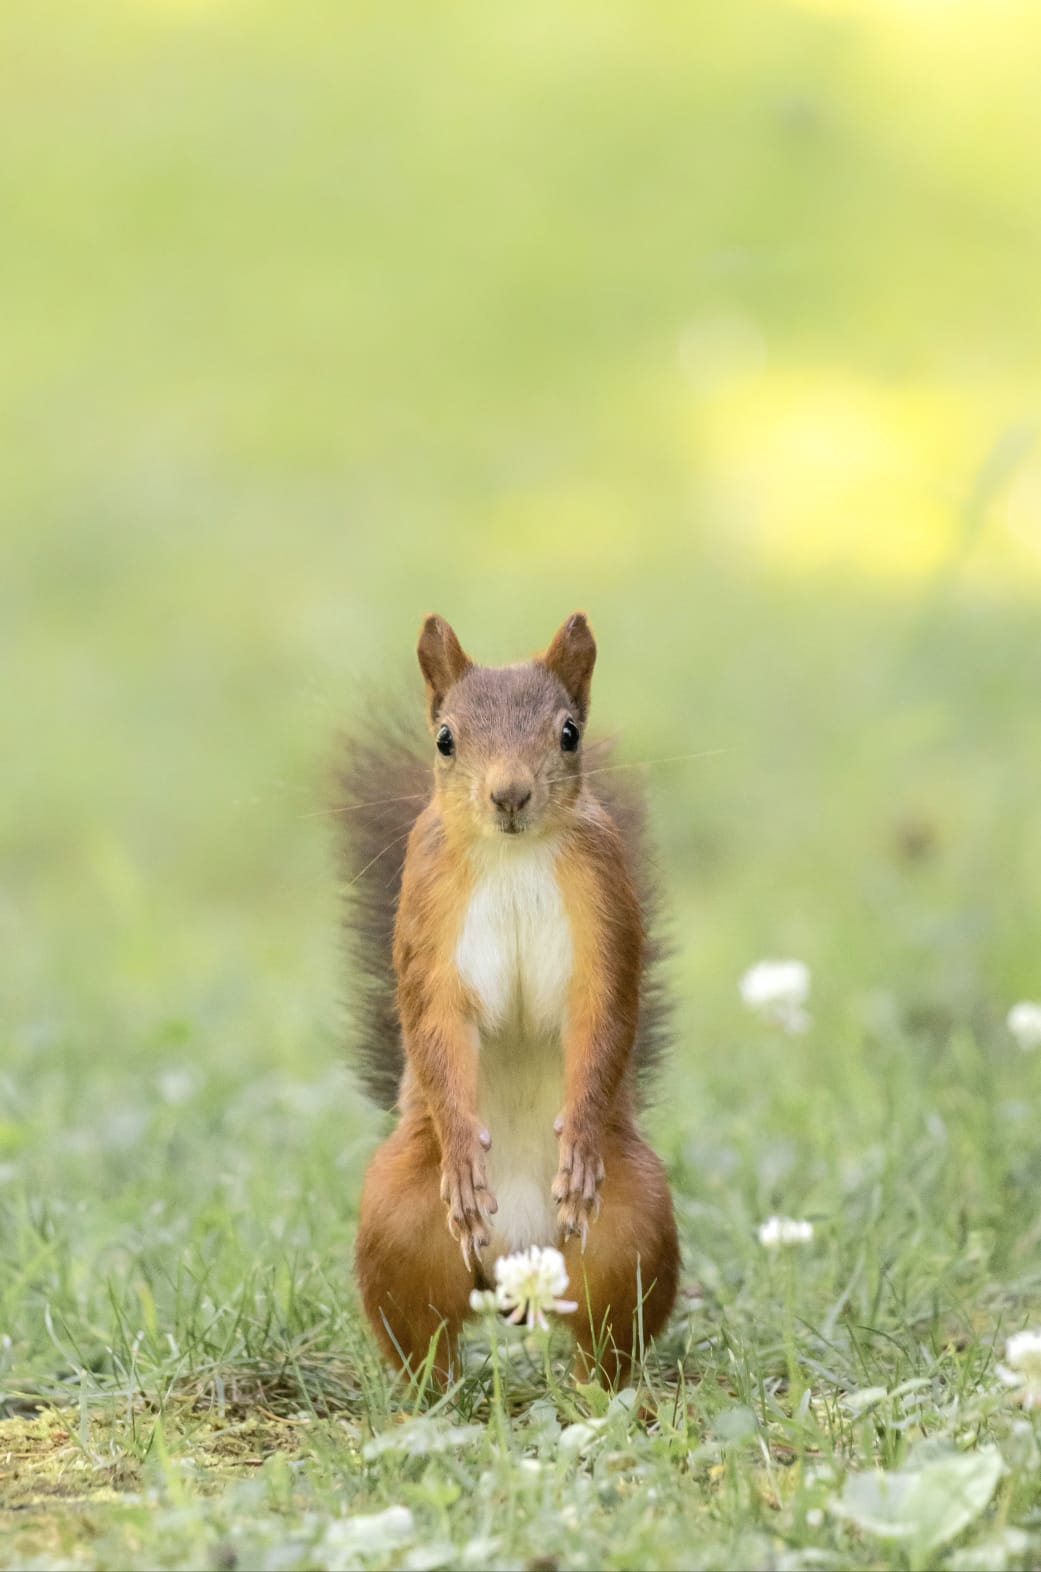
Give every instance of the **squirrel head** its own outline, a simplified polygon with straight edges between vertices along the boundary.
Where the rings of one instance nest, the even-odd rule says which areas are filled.
[[[428,718],[434,740],[435,796],[444,821],[468,836],[551,832],[567,823],[582,783],[582,745],[597,647],[584,613],[576,612],[563,623],[545,652],[524,663],[502,667],[479,667],[465,654],[453,629],[444,619],[431,614],[423,624],[416,653],[426,683]]]

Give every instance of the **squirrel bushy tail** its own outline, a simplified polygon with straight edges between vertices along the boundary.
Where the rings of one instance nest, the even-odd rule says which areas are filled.
[[[392,959],[394,924],[408,839],[416,820],[433,795],[433,776],[429,740],[419,727],[381,712],[341,740],[335,775],[334,817],[345,908],[344,922],[350,981],[350,1056],[365,1093],[381,1108],[391,1109],[396,1102],[405,1061],[395,998],[396,984]],[[668,951],[661,932],[660,897],[646,843],[643,795],[637,786],[608,769],[611,745],[600,740],[585,747],[586,768],[593,776],[587,788],[610,814],[622,838],[643,911],[645,939],[638,1028],[632,1058],[638,1102],[647,1102],[654,1074],[664,1056],[670,1038],[671,1008],[662,968]]]
[[[390,1109],[396,1103],[404,1062],[396,1003],[396,982],[392,959],[394,924],[408,839],[415,821],[431,798],[434,783],[428,741],[419,727],[384,713],[369,717],[340,742],[335,777],[334,822],[336,826],[339,871],[343,884],[344,920],[350,991],[350,1058],[365,1093],[381,1108]]]

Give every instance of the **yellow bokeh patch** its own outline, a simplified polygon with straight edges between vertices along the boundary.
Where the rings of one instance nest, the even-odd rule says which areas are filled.
[[[1041,554],[1030,517],[1041,496],[1041,479],[1028,451],[976,520],[971,511],[981,472],[996,444],[1023,413],[1023,402],[1012,394],[976,393],[929,384],[872,382],[830,369],[767,372],[727,384],[692,400],[688,413],[690,441],[705,472],[715,530],[769,560],[797,569],[831,567],[897,579],[918,579],[958,562],[967,574],[992,582],[1041,581]]]

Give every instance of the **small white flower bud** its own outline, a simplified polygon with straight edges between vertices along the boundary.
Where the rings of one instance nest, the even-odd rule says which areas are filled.
[[[798,1220],[776,1215],[767,1219],[758,1229],[759,1242],[766,1248],[772,1249],[810,1242],[814,1234],[813,1224],[807,1220]]]
[[[810,972],[805,963],[797,960],[764,960],[750,967],[740,978],[739,989],[743,1001],[748,1008],[770,1022],[791,1033],[804,1032],[810,1024],[810,1017],[805,1007],[810,991]]]
[[[1007,1027],[1021,1049],[1027,1051],[1041,1047],[1041,1003],[1029,1001],[1021,1001],[1012,1006],[1007,1017]]]

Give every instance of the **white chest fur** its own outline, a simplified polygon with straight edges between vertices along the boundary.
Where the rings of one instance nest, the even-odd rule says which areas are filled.
[[[572,967],[572,936],[555,871],[556,849],[551,843],[506,841],[491,841],[481,860],[455,954],[459,973],[478,1004],[480,1036],[478,1091],[480,1116],[492,1136],[488,1178],[500,1208],[493,1220],[492,1257],[536,1243],[556,1242],[555,1210],[549,1193],[557,1165],[557,1139],[552,1127],[563,1101],[562,1036]]]
[[[478,1000],[482,1026],[493,1031],[509,1024],[559,1032],[562,1024],[572,963],[571,933],[555,872],[556,848],[553,842],[513,840],[502,836],[489,841],[478,862],[477,873],[457,947],[456,961],[461,978]]]

